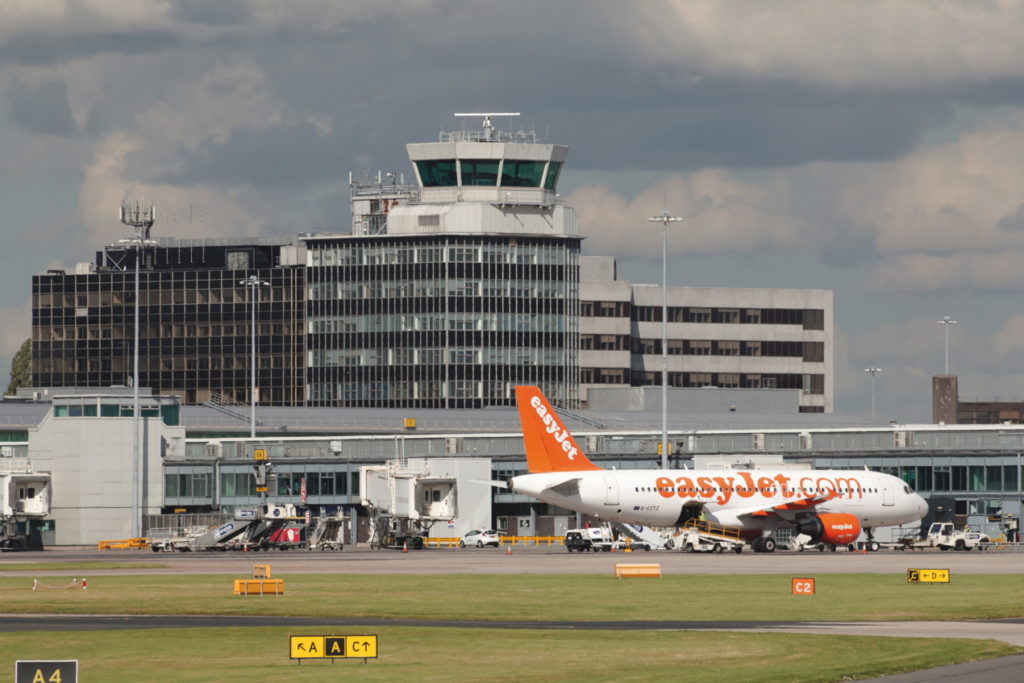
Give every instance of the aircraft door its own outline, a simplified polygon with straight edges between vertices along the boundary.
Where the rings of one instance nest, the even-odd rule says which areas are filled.
[[[619,492],[618,481],[616,477],[609,475],[605,475],[605,496],[604,505],[619,505]]]
[[[894,497],[894,492],[889,482],[882,482],[882,502],[883,506],[892,506],[895,504]]]

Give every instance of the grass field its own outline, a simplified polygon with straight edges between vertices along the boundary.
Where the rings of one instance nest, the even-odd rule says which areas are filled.
[[[153,569],[166,568],[168,565],[157,563],[138,563],[111,561],[70,561],[66,562],[41,562],[0,564],[0,572],[25,572],[38,570],[43,571],[66,571],[78,574],[84,571],[91,571],[121,569]]]
[[[826,681],[874,676],[1011,653],[1013,648],[987,641],[941,640],[799,635],[674,632],[571,632],[437,629],[417,628],[342,629],[343,633],[377,633],[380,658],[367,661],[305,661],[301,665],[288,659],[288,633],[327,633],[323,627],[312,629],[249,628],[5,634],[0,644],[0,663],[19,659],[79,659],[81,681],[156,681],[169,683],[203,681],[319,681],[350,677],[368,681],[538,680],[557,681],[658,681],[663,680],[738,681]]]
[[[90,577],[88,590],[31,590],[31,578],[0,577],[4,612],[36,613],[43,612],[139,614],[251,614],[430,619],[621,620],[875,620],[986,619],[1024,616],[1024,599],[1020,575],[958,575],[947,585],[907,584],[902,575],[860,574],[834,574],[818,577],[816,596],[792,596],[788,575],[673,575],[658,579],[621,579],[600,575],[286,575],[284,596],[258,598],[232,597],[232,577],[224,575],[147,575]],[[64,585],[69,579],[53,577],[42,580],[48,585]]]
[[[378,627],[255,628],[5,633],[0,641],[0,673],[15,659],[79,658],[82,680],[125,681],[316,681],[354,675],[361,680],[587,680],[824,681],[869,677],[1021,652],[1019,648],[991,641],[713,632],[527,630]],[[232,597],[232,576],[200,575],[88,576],[88,589],[31,590],[31,578],[0,576],[0,611],[24,613],[215,614],[436,619],[597,620],[872,620],[996,618],[1024,615],[1019,575],[959,575],[948,585],[908,585],[902,576],[850,574],[819,577],[815,596],[792,596],[788,576],[684,575],[628,580],[592,575],[285,575],[285,596]],[[308,661],[300,665],[288,659],[288,634],[326,634],[333,630],[343,634],[376,633],[380,638],[380,658],[364,664],[357,661]],[[46,585],[65,585],[70,577],[45,579]]]

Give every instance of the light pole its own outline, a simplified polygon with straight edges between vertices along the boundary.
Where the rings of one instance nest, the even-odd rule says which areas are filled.
[[[142,259],[142,247],[156,243],[150,238],[150,231],[155,221],[155,207],[151,204],[147,208],[137,202],[130,204],[124,202],[120,208],[120,222],[135,229],[135,236],[119,242],[132,246],[135,250],[134,287],[134,338],[132,379],[133,395],[133,447],[131,477],[131,538],[141,537],[141,464],[141,412],[139,386],[140,292],[140,263]]]
[[[881,368],[871,367],[863,370],[871,375],[871,414],[873,420],[876,416],[875,403],[875,376],[883,372]]]
[[[249,289],[249,297],[251,304],[251,389],[250,438],[254,440],[256,435],[256,335],[256,310],[259,299],[259,286],[269,286],[269,282],[262,281],[254,274],[238,283],[245,286]]]
[[[660,215],[648,218],[648,222],[659,222],[663,225],[662,246],[662,340],[661,344],[662,358],[662,428],[661,451],[661,469],[668,469],[667,411],[668,413],[667,400],[668,379],[667,360],[667,227],[669,222],[680,222],[682,218],[669,215],[667,211],[663,210]]]
[[[952,320],[949,316],[944,316],[942,320],[937,321],[937,323],[944,326],[945,336],[945,374],[949,375],[949,325],[957,324],[957,320]]]

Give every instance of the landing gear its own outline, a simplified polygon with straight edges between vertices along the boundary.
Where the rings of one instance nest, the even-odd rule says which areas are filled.
[[[762,552],[769,553],[774,552],[777,546],[775,539],[770,536],[761,536],[754,539],[751,544],[752,548],[755,552]]]
[[[873,539],[873,528],[866,528],[865,531],[867,539],[866,544],[866,550],[873,552],[880,550],[880,544]]]

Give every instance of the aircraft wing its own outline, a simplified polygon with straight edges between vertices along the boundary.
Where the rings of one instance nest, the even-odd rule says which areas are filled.
[[[736,511],[737,518],[761,518],[773,516],[792,521],[800,512],[812,510],[818,506],[831,500],[839,495],[833,491],[829,491],[823,494],[807,497],[768,507],[760,506]]]

